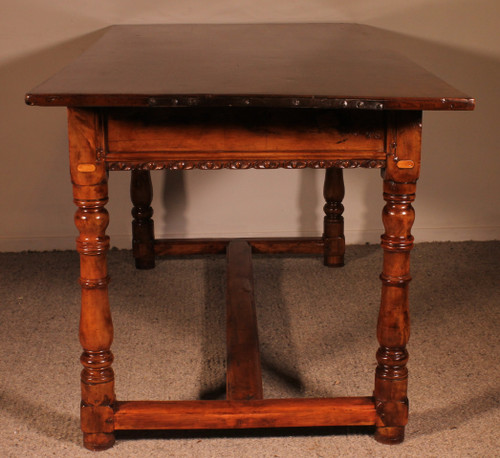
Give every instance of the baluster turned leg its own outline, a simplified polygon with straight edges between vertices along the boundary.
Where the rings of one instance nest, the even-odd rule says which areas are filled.
[[[332,267],[340,267],[344,265],[345,244],[344,231],[344,219],[342,215],[344,208],[342,202],[345,192],[343,178],[343,170],[340,168],[326,168],[323,194],[326,202],[324,206],[325,217],[324,218],[324,231],[323,235],[324,247],[324,265]]]
[[[383,270],[381,275],[382,285],[382,294],[377,329],[377,337],[380,345],[376,356],[378,364],[376,369],[374,394],[377,416],[375,439],[380,442],[393,445],[404,440],[404,431],[408,418],[408,401],[407,397],[408,371],[406,366],[408,359],[407,344],[410,332],[409,304],[410,252],[413,246],[413,238],[411,231],[415,216],[412,204],[415,198],[416,187],[420,166],[421,113],[417,112],[400,113],[392,120],[394,124],[389,136],[390,152],[384,178],[384,199],[386,203],[382,216],[385,232],[382,236],[381,244],[384,251]]]
[[[95,144],[95,134],[97,122],[95,114],[90,110],[69,109],[70,166],[73,185],[74,200],[78,208],[75,217],[75,224],[79,231],[77,242],[77,250],[80,255],[80,282],[82,289],[80,327],[79,335],[83,351],[81,358],[83,366],[81,377],[82,400],[81,405],[81,425],[84,436],[84,446],[92,450],[102,450],[111,447],[114,442],[113,407],[115,401],[114,386],[114,375],[111,366],[113,358],[110,348],[113,338],[113,329],[108,298],[108,278],[106,255],[109,248],[109,239],[105,234],[109,219],[107,211],[104,207],[107,202],[107,175],[103,161],[98,161]]]
[[[154,223],[152,219],[153,211],[151,207],[153,192],[150,174],[149,170],[133,170],[131,176],[131,184],[130,189],[131,199],[134,206],[132,212],[134,219],[132,223],[133,243],[133,255],[135,259],[136,268],[141,269],[150,269],[155,267],[154,236]]]
[[[410,251],[413,245],[413,238],[410,233],[414,218],[414,213],[411,203],[414,199],[415,184],[409,183],[396,183],[388,181],[384,183],[384,197],[387,202],[383,214],[385,233],[382,237],[382,246],[384,250],[384,263],[382,276],[382,298],[378,321],[377,334],[380,347],[377,353],[377,363],[375,389],[375,399],[379,420],[377,424],[376,439],[384,443],[400,443],[404,438],[404,426],[407,422],[408,414],[407,384],[408,372],[406,365],[408,358],[406,347],[409,337],[409,314],[408,285],[410,281],[409,264]]]

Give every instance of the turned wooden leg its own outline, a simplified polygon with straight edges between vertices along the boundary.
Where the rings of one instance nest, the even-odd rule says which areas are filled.
[[[152,219],[153,211],[151,207],[153,192],[150,174],[150,170],[133,170],[131,174],[131,184],[130,189],[131,199],[134,206],[132,212],[134,219],[132,223],[133,243],[132,241],[133,255],[135,259],[136,268],[141,269],[150,269],[155,267],[154,236],[154,223]]]
[[[114,383],[114,375],[111,367],[113,356],[110,350],[113,336],[113,330],[108,298],[107,286],[109,279],[107,273],[106,253],[109,248],[109,239],[104,234],[108,221],[108,216],[104,206],[108,199],[104,197],[97,200],[74,200],[79,208],[76,213],[75,221],[80,233],[77,243],[77,250],[80,254],[82,297],[80,324],[80,340],[83,350],[81,361],[84,367],[81,374],[82,399],[81,408],[81,424],[84,435],[84,446],[92,450],[103,450],[113,445],[114,441],[113,425]]]
[[[384,199],[386,203],[382,216],[385,232],[382,236],[381,243],[384,253],[382,279],[382,294],[377,329],[377,336],[380,346],[376,355],[378,365],[376,369],[374,395],[377,415],[375,439],[388,445],[403,442],[405,426],[408,420],[408,400],[407,396],[408,374],[407,366],[408,354],[406,347],[410,333],[409,302],[410,262],[410,252],[413,246],[413,238],[411,231],[415,216],[412,204],[415,198],[416,186],[420,165],[421,112],[406,112],[390,118],[392,126],[389,133],[389,143],[390,147],[386,169],[384,175]]]
[[[323,192],[326,203],[324,206],[325,217],[324,218],[324,231],[323,235],[324,247],[324,265],[332,267],[340,267],[344,265],[345,244],[344,231],[344,219],[342,215],[344,209],[342,202],[345,192],[343,178],[343,170],[340,168],[328,168],[325,175],[324,188]]]
[[[97,159],[94,141],[96,117],[91,110],[69,109],[70,163],[74,200],[78,208],[75,215],[75,224],[79,231],[77,242],[77,250],[80,255],[80,282],[82,290],[80,325],[79,335],[83,351],[81,358],[83,369],[81,375],[81,425],[84,436],[84,446],[91,450],[103,450],[112,446],[114,442],[113,409],[115,401],[114,386],[114,375],[111,366],[113,358],[110,348],[113,337],[113,329],[108,298],[108,278],[106,255],[109,248],[109,238],[104,234],[109,220],[107,211],[104,207],[107,202],[107,174],[103,162]]]
[[[375,386],[375,399],[378,418],[375,438],[382,443],[401,443],[404,438],[404,430],[408,417],[407,383],[408,373],[406,366],[408,355],[406,348],[410,332],[409,319],[408,284],[410,280],[409,263],[410,251],[413,245],[413,237],[409,233],[415,217],[411,204],[415,195],[415,183],[395,183],[390,181],[384,183],[384,197],[387,202],[383,214],[385,233],[382,237],[382,246],[384,250],[384,262],[382,276],[382,298],[378,321],[377,336],[380,346],[377,355],[377,363]]]

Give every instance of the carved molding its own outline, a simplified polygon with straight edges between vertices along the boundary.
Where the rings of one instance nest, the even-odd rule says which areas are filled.
[[[386,164],[386,160],[360,159],[351,159],[349,160],[280,160],[276,161],[266,160],[244,161],[166,161],[163,160],[144,162],[114,161],[107,164],[108,170],[113,171],[146,170],[161,170],[165,169],[174,170],[187,170],[196,169],[207,170],[230,169],[276,169],[280,168],[293,169],[315,168],[315,169],[336,167],[337,168],[385,168]]]

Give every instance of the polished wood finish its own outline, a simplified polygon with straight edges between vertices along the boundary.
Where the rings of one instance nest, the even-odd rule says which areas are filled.
[[[241,401],[138,401],[118,402],[114,416],[115,430],[156,429],[238,429],[249,428],[292,427],[358,425],[373,425],[377,419],[372,397],[350,397],[348,398],[328,398],[276,399]]]
[[[472,109],[475,101],[401,55],[388,50],[383,31],[365,25],[343,24],[242,24],[236,25],[135,25],[111,27],[95,44],[62,71],[27,94],[27,104],[57,106],[185,107],[200,106],[323,108],[386,110],[430,110]]]
[[[382,217],[385,230],[381,243],[384,253],[383,271],[381,275],[382,285],[382,296],[377,328],[377,337],[381,347],[377,352],[377,363],[374,394],[378,416],[375,439],[383,443],[398,443],[404,440],[404,430],[408,417],[407,381],[408,373],[406,366],[408,355],[406,347],[410,334],[408,288],[410,280],[410,251],[413,246],[413,237],[410,232],[415,218],[412,203],[415,199],[416,183],[420,170],[421,112],[404,112],[394,119],[393,128],[390,132],[390,155],[384,177],[384,198],[386,202]],[[412,160],[414,167],[410,169],[397,167],[398,161]]]
[[[246,400],[255,400],[263,398],[262,378],[256,313],[254,296],[252,259],[251,247],[246,241],[236,240],[228,244],[227,255],[226,314],[227,318],[227,358],[226,399],[231,401]]]
[[[81,311],[79,336],[83,351],[80,359],[83,366],[81,377],[81,425],[84,436],[84,444],[88,449],[99,450],[108,448],[114,444],[113,425],[108,420],[113,418],[113,408],[115,400],[114,387],[114,374],[111,367],[113,356],[110,349],[113,338],[113,328],[108,298],[108,288],[109,278],[107,270],[106,254],[109,249],[109,239],[105,234],[109,219],[107,211],[104,207],[108,200],[107,191],[107,174],[104,162],[96,159],[96,150],[100,147],[95,134],[98,118],[92,110],[68,109],[70,165],[74,201],[78,208],[75,217],[75,224],[79,231],[77,242],[77,250],[80,255],[80,282],[82,289]],[[82,163],[96,165],[94,170],[83,171],[77,166]]]
[[[372,27],[353,25],[195,25],[121,26],[111,27],[95,45],[60,73],[26,95],[28,105],[68,106],[70,165],[78,231],[77,248],[80,255],[82,296],[80,335],[83,352],[81,423],[86,448],[97,451],[113,446],[115,430],[297,427],[302,426],[374,425],[376,440],[389,444],[402,442],[408,417],[407,372],[409,325],[408,283],[416,182],[419,178],[422,110],[471,110],[475,101],[397,54],[383,49],[380,32]],[[343,204],[344,190],[342,169],[358,167],[381,169],[383,177],[383,249],[382,290],[377,332],[379,345],[373,397],[263,400],[256,314],[253,296],[251,253],[321,253],[327,266],[341,266],[344,262]],[[108,298],[107,250],[107,172],[132,170],[131,195],[133,206],[133,250],[138,268],[152,268],[158,255],[223,253],[227,248],[227,335],[228,351],[227,396],[226,401],[116,401],[111,348],[113,329]],[[150,169],[298,169],[307,167],[326,169],[323,238],[259,239],[232,242],[224,239],[154,240]]]

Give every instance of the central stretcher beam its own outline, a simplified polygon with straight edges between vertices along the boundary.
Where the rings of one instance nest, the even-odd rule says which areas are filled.
[[[226,287],[227,355],[226,400],[254,400],[263,398],[262,377],[253,284],[252,250],[250,245],[242,240],[235,240],[230,242],[227,248],[227,283]]]

